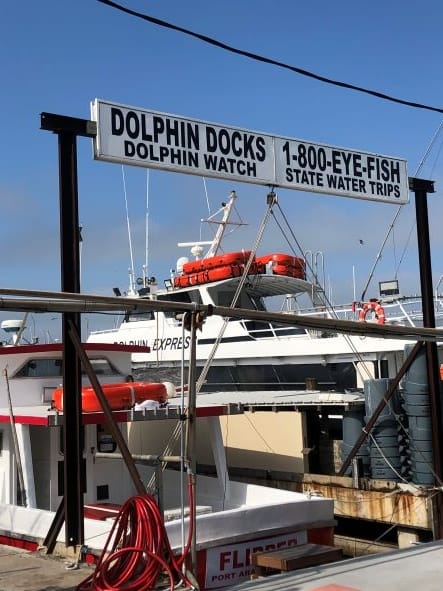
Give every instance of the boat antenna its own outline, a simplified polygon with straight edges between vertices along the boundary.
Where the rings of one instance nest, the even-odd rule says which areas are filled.
[[[146,215],[145,238],[145,262],[143,270],[144,287],[146,287],[148,280],[149,275],[148,274],[149,270],[148,266],[149,254],[149,169],[147,169],[146,174]]]
[[[208,210],[208,215],[212,214],[211,213],[207,188],[206,180],[203,176],[202,178],[204,186],[205,193]]]
[[[377,265],[382,256],[383,250],[396,222],[401,210],[402,210],[403,205],[399,205],[397,210],[385,236],[370,272],[369,276],[361,296],[361,301],[364,301],[367,290],[372,279]],[[418,175],[431,151],[443,126],[443,119],[437,128],[414,174],[415,178]]]
[[[136,293],[134,281],[135,274],[134,273],[134,266],[133,253],[131,233],[130,223],[129,218],[128,205],[125,174],[124,167],[122,164],[122,176],[124,192],[125,205],[128,236],[130,255],[131,266],[130,267],[130,273],[128,294],[132,295]]]

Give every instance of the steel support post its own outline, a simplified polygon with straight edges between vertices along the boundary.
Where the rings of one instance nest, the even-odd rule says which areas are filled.
[[[433,286],[428,216],[427,193],[434,193],[434,185],[432,181],[414,178],[409,178],[409,188],[415,193],[415,201],[420,277],[423,315],[423,326],[429,328],[435,328],[435,316],[433,294]],[[443,452],[441,403],[440,384],[440,377],[437,346],[436,342],[426,342],[426,351],[427,375],[428,380],[431,414],[433,458],[433,469],[436,486],[441,486],[443,479]],[[443,535],[443,501],[441,490],[434,496],[433,519],[434,539],[441,539]]]
[[[83,468],[83,452],[81,402],[81,367],[80,360],[69,332],[73,329],[81,340],[81,329],[80,312],[64,312],[62,317],[63,357],[63,397],[64,419],[63,433],[64,473],[64,489],[63,516],[59,514],[54,520],[48,535],[52,540],[56,537],[64,518],[65,524],[65,542],[67,547],[76,547],[84,544],[84,515],[83,492],[85,488],[85,472]],[[96,128],[90,121],[46,113],[41,113],[41,129],[51,131],[58,135],[61,266],[61,288],[63,292],[80,293],[80,279],[79,246],[80,236],[78,210],[77,154],[76,136],[93,137]]]

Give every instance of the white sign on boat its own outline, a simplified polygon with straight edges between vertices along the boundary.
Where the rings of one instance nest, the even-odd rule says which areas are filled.
[[[232,585],[250,577],[254,572],[254,568],[251,564],[250,559],[251,554],[256,552],[271,551],[284,548],[288,548],[298,545],[306,544],[308,540],[306,529],[301,531],[240,543],[209,548],[206,553],[206,562],[205,585],[205,589],[217,588]]]
[[[91,105],[91,117],[97,124],[97,134],[94,139],[94,159],[191,174],[320,193],[401,204],[408,202],[409,192],[406,160],[314,143],[302,140],[274,136],[254,131],[241,129],[113,103],[96,98]]]

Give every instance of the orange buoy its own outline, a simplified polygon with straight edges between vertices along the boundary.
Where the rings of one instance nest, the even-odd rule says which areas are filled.
[[[384,309],[378,300],[370,300],[369,302],[365,302],[362,308],[359,313],[359,321],[366,321],[366,317],[368,312],[370,311],[374,313],[378,325],[379,324],[384,324],[386,321]]]
[[[104,394],[109,405],[112,410],[119,410],[128,409],[146,400],[152,400],[161,403],[166,402],[167,396],[167,389],[164,383],[136,382],[125,382],[121,383],[101,384],[101,386]],[[92,387],[83,387],[81,392],[82,406],[82,412],[88,413],[102,411],[101,404]],[[52,397],[52,408],[63,412],[63,388],[59,387],[54,390]]]

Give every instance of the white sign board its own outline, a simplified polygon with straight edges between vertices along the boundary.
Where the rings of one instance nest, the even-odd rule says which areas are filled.
[[[127,106],[96,99],[91,106],[91,117],[97,124],[97,134],[94,140],[94,157],[100,160],[160,169],[197,175],[314,192],[394,203],[407,203],[409,196],[408,178],[405,160],[324,145],[293,139],[268,135],[258,132],[225,126]]]
[[[254,571],[254,567],[250,563],[250,557],[252,553],[266,551],[270,551],[307,543],[307,533],[305,529],[297,532],[284,534],[274,537],[233,544],[211,548],[206,551],[205,589],[214,588],[233,585],[244,580],[250,579],[251,575]]]

